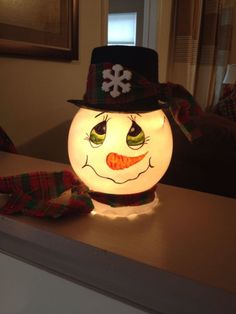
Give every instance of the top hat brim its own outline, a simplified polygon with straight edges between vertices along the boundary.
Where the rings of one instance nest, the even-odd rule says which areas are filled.
[[[80,108],[85,108],[98,111],[113,112],[135,113],[140,113],[154,111],[160,109],[164,109],[169,107],[169,103],[168,105],[167,102],[161,101],[161,99],[157,96],[155,97],[150,97],[146,99],[140,99],[126,106],[124,104],[116,103],[111,105],[113,106],[108,106],[107,103],[92,104],[80,99],[72,99],[68,100],[68,102],[73,104]]]

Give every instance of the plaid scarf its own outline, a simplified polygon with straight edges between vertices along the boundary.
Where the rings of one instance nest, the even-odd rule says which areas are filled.
[[[154,199],[156,186],[148,191],[131,195],[118,195],[106,194],[89,191],[87,187],[79,180],[75,178],[72,172],[65,170],[60,172],[42,172],[26,173],[13,176],[0,177],[0,193],[9,195],[8,200],[0,210],[0,214],[10,215],[13,214],[21,213],[28,216],[57,218],[73,213],[78,213],[82,214],[89,213],[93,210],[94,206],[91,197],[103,203],[108,204],[113,207],[133,205],[139,205],[147,203]],[[60,204],[55,202],[55,199],[68,190],[70,190],[70,197],[67,204]]]
[[[195,122],[195,118],[202,115],[203,112],[200,106],[196,101],[192,95],[181,85],[168,82],[169,83],[164,83],[160,84],[160,89],[161,99],[165,102],[170,103],[169,109],[175,121],[178,125],[189,141],[193,141],[198,138],[202,136],[202,132],[196,124]]]
[[[0,177],[0,193],[11,195],[5,205],[0,209],[0,213],[10,215],[8,214],[22,213],[26,215],[40,217],[51,217],[56,218],[74,212],[84,213],[89,212],[93,209],[93,204],[87,193],[85,186],[75,178],[71,172],[67,171],[60,172],[42,172],[26,173],[14,176]],[[68,204],[59,204],[52,201],[60,196],[64,191],[74,188]]]
[[[98,192],[91,192],[89,193],[92,198],[93,199],[101,203],[108,204],[112,207],[125,206],[138,206],[144,204],[149,203],[153,201],[155,197],[156,185],[150,189],[146,191],[139,193],[123,195],[106,194]]]

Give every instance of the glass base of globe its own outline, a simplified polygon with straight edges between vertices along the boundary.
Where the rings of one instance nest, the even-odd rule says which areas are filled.
[[[94,210],[90,213],[93,215],[98,215],[105,216],[112,219],[117,218],[124,218],[133,219],[140,215],[145,214],[151,214],[155,208],[159,205],[159,200],[155,192],[155,197],[153,201],[149,203],[136,206],[131,206],[111,207],[110,205],[98,202],[98,201],[93,200],[94,208]]]

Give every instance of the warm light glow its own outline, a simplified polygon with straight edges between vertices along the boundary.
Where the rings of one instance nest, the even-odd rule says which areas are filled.
[[[131,194],[145,191],[153,187],[165,173],[169,165],[172,153],[172,135],[169,123],[163,111],[159,110],[139,114],[133,113],[102,112],[81,108],[73,119],[70,130],[68,146],[70,162],[74,170],[78,176],[88,187],[92,191],[114,194]]]
[[[103,204],[93,200],[93,201],[95,208],[91,213],[92,215],[96,215],[105,216],[110,219],[122,218],[126,218],[130,220],[134,220],[141,215],[148,215],[153,214],[154,210],[154,208],[156,209],[157,208],[159,204],[159,200],[157,196],[156,196],[154,200],[150,203],[137,206],[132,206],[112,207],[108,205],[104,204]]]

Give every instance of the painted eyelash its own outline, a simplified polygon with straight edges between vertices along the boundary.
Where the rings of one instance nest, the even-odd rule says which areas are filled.
[[[166,117],[164,115],[163,120],[162,127],[164,127],[166,121]]]
[[[130,115],[129,118],[132,122],[136,122],[136,116]]]
[[[150,136],[146,136],[144,142],[144,144],[147,144],[150,140]]]
[[[103,121],[107,121],[106,122],[111,119],[108,117],[108,113],[107,115],[103,116]]]
[[[88,133],[86,133],[86,137],[83,139],[89,141],[90,139],[90,137]]]

